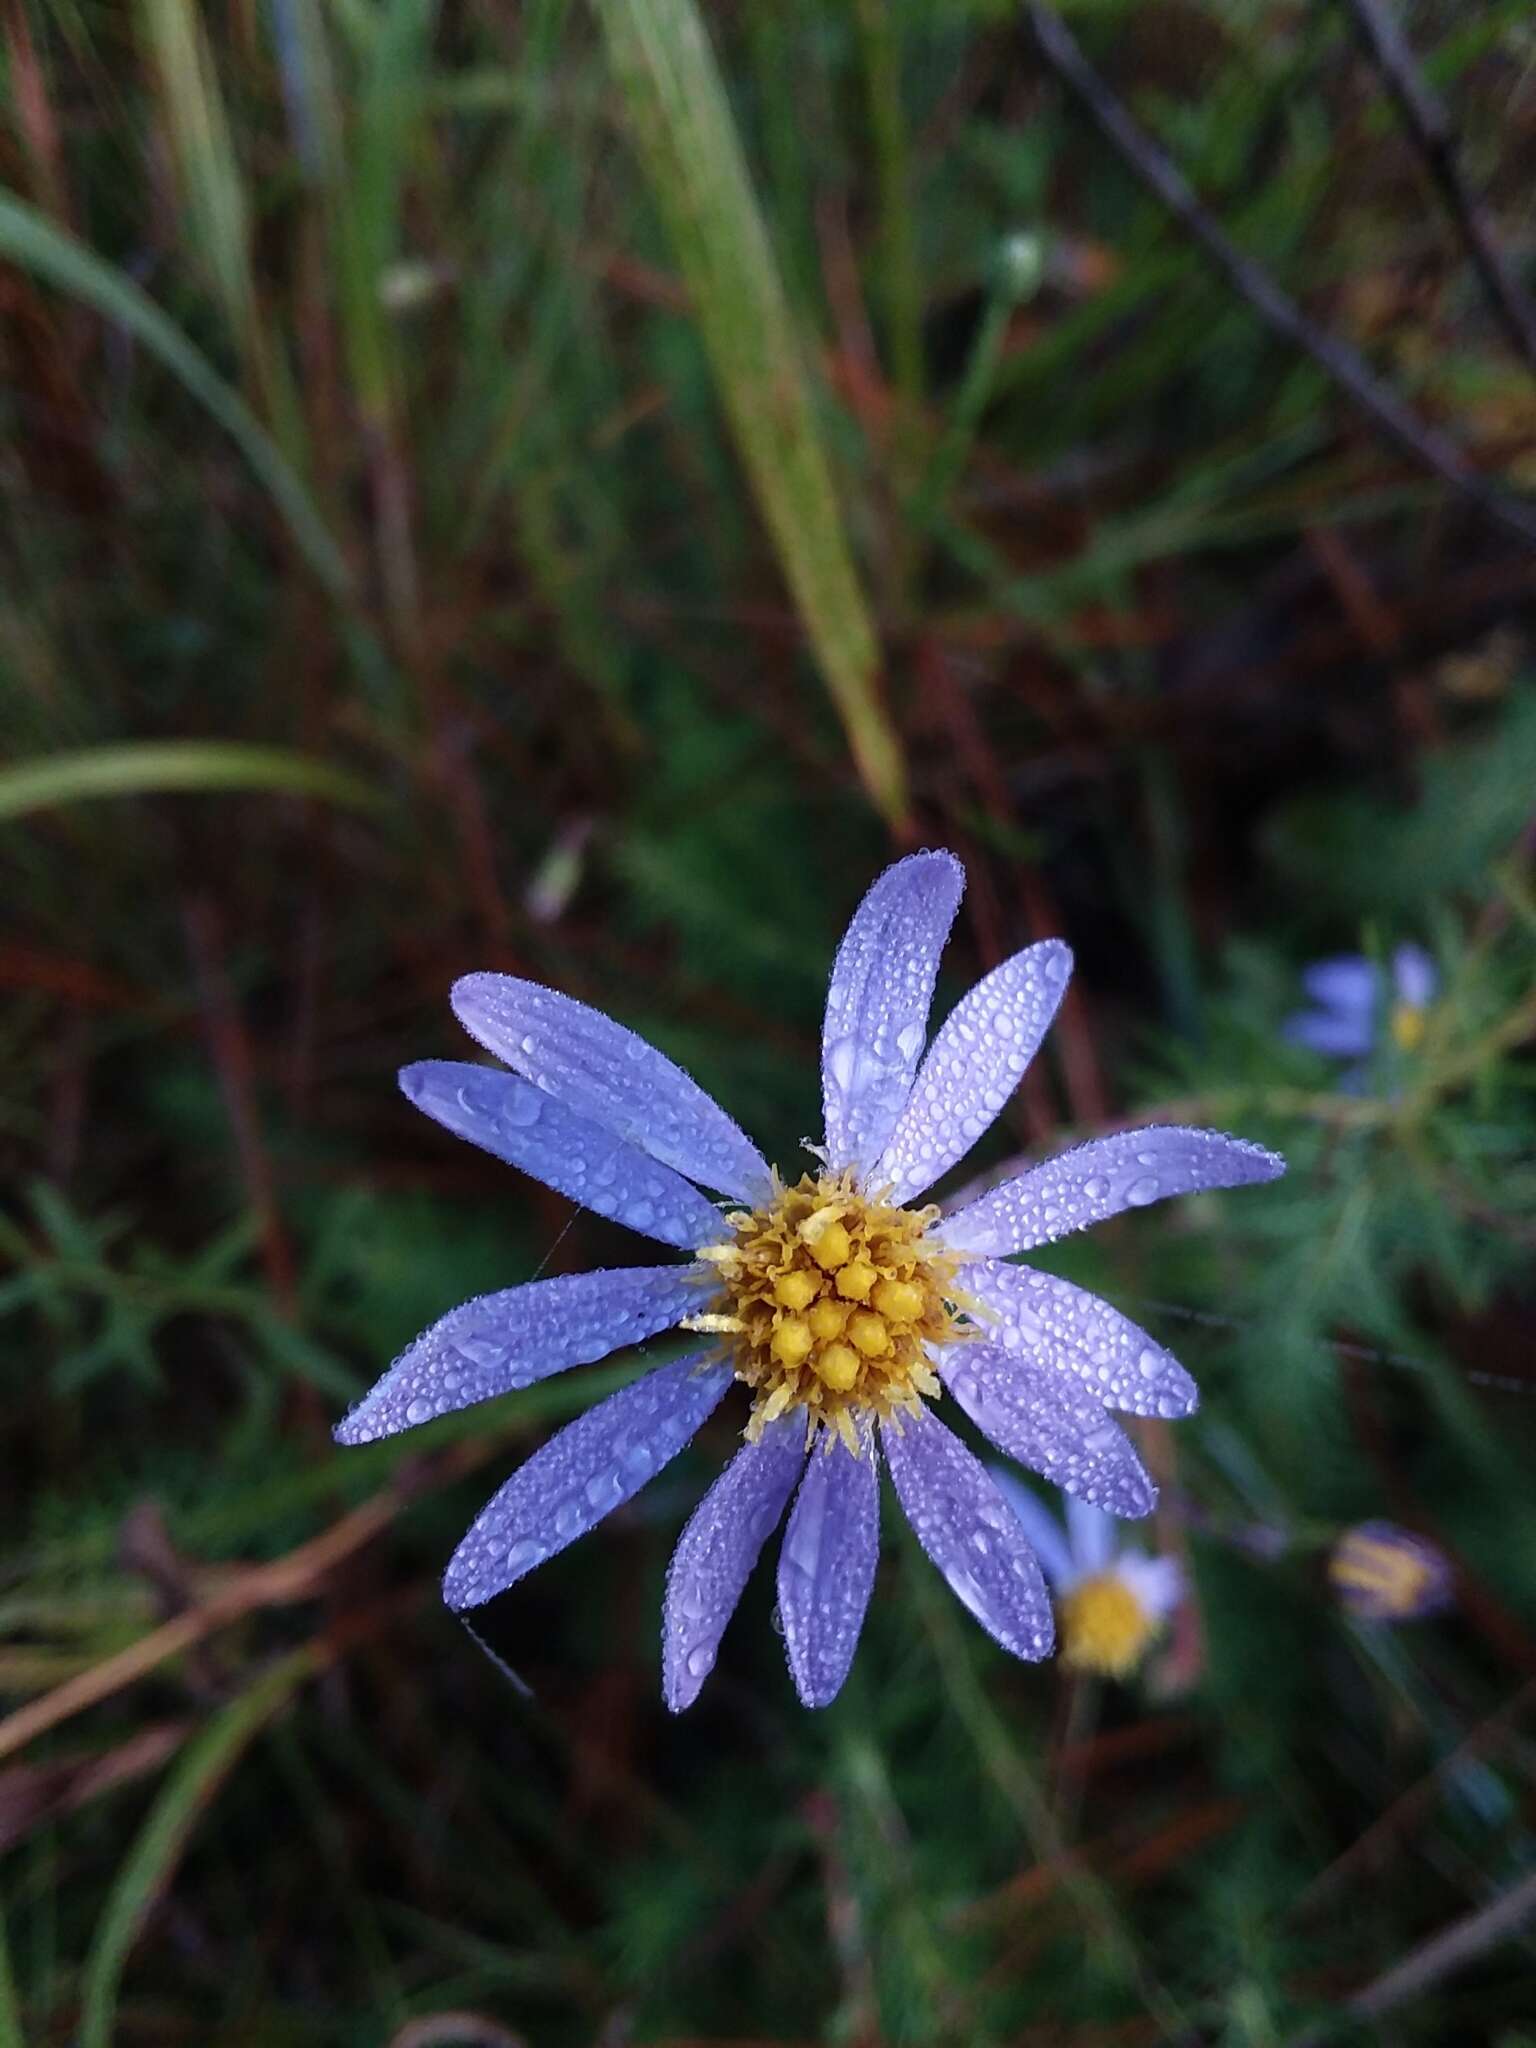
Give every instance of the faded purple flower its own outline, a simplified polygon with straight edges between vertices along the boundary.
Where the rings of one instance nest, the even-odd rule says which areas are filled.
[[[1116,1521],[1082,1499],[1067,1497],[1064,1524],[1010,1471],[994,1467],[997,1482],[1032,1543],[1056,1599],[1063,1661],[1084,1672],[1124,1679],[1135,1670],[1183,1597],[1183,1571],[1176,1557],[1149,1554],[1121,1541]]]
[[[1283,1028],[1285,1037],[1325,1057],[1357,1062],[1367,1060],[1380,1044],[1383,1027],[1400,1051],[1413,1051],[1422,1037],[1426,1014],[1438,991],[1439,976],[1432,958],[1417,945],[1403,944],[1393,953],[1388,974],[1365,955],[1346,955],[1314,962],[1302,972],[1302,985],[1313,1007],[1290,1015]]]
[[[1361,1621],[1390,1624],[1423,1618],[1446,1609],[1453,1599],[1453,1572],[1443,1553],[1428,1540],[1384,1519],[1351,1526],[1341,1537],[1328,1557],[1328,1578],[1342,1606]]]
[[[1105,1303],[1052,1276],[1007,1262],[1013,1255],[1162,1196],[1273,1179],[1284,1162],[1259,1146],[1213,1132],[1159,1127],[1094,1141],[1027,1171],[945,1218],[920,1196],[981,1137],[1005,1105],[1052,1020],[1071,972],[1068,948],[1047,940],[1008,959],[963,998],[924,1050],[937,963],[963,890],[963,870],[950,854],[930,851],[897,862],[869,890],[838,949],[828,993],[821,1057],[826,1136],[816,1171],[787,1186],[733,1121],[680,1069],[624,1027],[554,991],[496,973],[466,976],[452,990],[459,1021],[513,1071],[449,1062],[418,1062],[400,1076],[408,1097],[446,1126],[591,1209],[690,1254],[687,1262],[538,1281],[458,1307],[417,1340],[337,1429],[342,1443],[366,1443],[682,1326],[709,1341],[608,1397],[537,1450],[484,1509],[447,1567],[444,1595],[459,1610],[491,1600],[629,1498],[683,1447],[737,1379],[753,1394],[745,1441],[682,1531],[668,1576],[663,1627],[663,1694],[674,1711],[693,1703],[759,1552],[788,1510],[777,1584],[791,1674],[805,1705],[830,1703],[846,1678],[873,1586],[878,1553],[880,1456],[918,1538],[959,1598],[1001,1645],[1029,1660],[1049,1653],[1054,1628],[1043,1576],[1023,1529],[987,1471],[926,1405],[946,1391],[992,1442],[1082,1499],[1123,1517],[1147,1514],[1156,1492],[1110,1409],[1172,1418],[1195,1408],[1196,1387],[1169,1354]]]

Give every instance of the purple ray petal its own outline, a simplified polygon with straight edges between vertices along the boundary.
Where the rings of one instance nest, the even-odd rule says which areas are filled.
[[[335,1429],[336,1440],[346,1446],[376,1441],[426,1421],[529,1385],[573,1366],[590,1363],[675,1324],[707,1299],[701,1267],[672,1266],[594,1271],[530,1283],[470,1301],[452,1310],[413,1342]]]
[[[1123,1431],[1092,1395],[1064,1376],[997,1347],[967,1343],[940,1357],[940,1377],[959,1405],[998,1449],[1062,1487],[1115,1515],[1131,1519],[1151,1512],[1157,1493]]]
[[[878,1557],[879,1529],[877,1456],[872,1432],[865,1431],[861,1453],[856,1458],[834,1437],[824,1435],[808,1461],[779,1554],[778,1595],[790,1670],[801,1702],[808,1707],[824,1707],[836,1697],[851,1666],[873,1585]]]
[[[867,1168],[885,1146],[905,1105],[921,1053],[938,962],[963,891],[964,873],[958,861],[946,852],[922,852],[894,864],[876,880],[856,910],[838,950],[830,981],[823,1027],[822,1068],[826,1145],[831,1166]]]
[[[1047,1366],[1076,1375],[1105,1406],[1142,1415],[1175,1418],[1191,1414],[1199,1405],[1198,1387],[1178,1361],[1145,1332],[1098,1297],[1055,1276],[1023,1266],[988,1259],[966,1264],[960,1285],[997,1316],[996,1326],[983,1326],[990,1341]]]
[[[1078,1576],[1062,1522],[1010,1468],[998,1463],[989,1467],[990,1474],[1004,1499],[1021,1524],[1026,1539],[1035,1553],[1050,1584],[1059,1591],[1068,1590]]]
[[[1438,991],[1439,975],[1435,962],[1423,948],[1411,943],[1406,943],[1397,947],[1392,956],[1392,976],[1395,994],[1399,1001],[1413,1009],[1424,1009],[1433,1002]]]
[[[641,1037],[591,1007],[535,983],[496,973],[475,973],[456,981],[450,1000],[460,1022],[477,1040],[529,1081],[578,1114],[597,1123],[678,1172],[737,1199],[756,1203],[771,1191],[768,1164],[737,1125],[690,1076]]]
[[[450,1560],[442,1586],[447,1606],[464,1610],[490,1600],[565,1547],[630,1498],[682,1449],[721,1399],[733,1376],[726,1365],[704,1366],[705,1352],[690,1354],[627,1385],[561,1430],[532,1455],[484,1508]]]
[[[1326,1058],[1362,1059],[1370,1053],[1374,1040],[1374,1025],[1370,1014],[1358,1015],[1352,1013],[1336,1014],[1323,1009],[1291,1013],[1280,1027],[1284,1038]]]
[[[1376,965],[1363,954],[1334,957],[1313,962],[1302,970],[1301,983],[1308,996],[1323,1008],[1340,1016],[1353,1016],[1368,1023],[1376,1003],[1379,984]]]
[[[1180,1604],[1184,1590],[1184,1574],[1180,1562],[1172,1556],[1147,1556],[1139,1551],[1126,1550],[1116,1558],[1114,1568],[1129,1586],[1147,1613],[1160,1621],[1166,1621]]]
[[[1069,1496],[1065,1504],[1065,1513],[1071,1551],[1080,1574],[1089,1575],[1101,1572],[1109,1565],[1115,1553],[1117,1538],[1115,1519],[1101,1509],[1078,1497]]]
[[[615,1134],[558,1103],[531,1084],[499,1070],[458,1062],[422,1061],[401,1069],[400,1084],[408,1099],[449,1130],[518,1167],[579,1204],[660,1241],[690,1250],[726,1235],[722,1217],[701,1193],[668,1167],[644,1156]]]
[[[870,1176],[873,1183],[893,1182],[893,1202],[907,1204],[946,1172],[987,1130],[1006,1103],[1038,1047],[1065,992],[1072,965],[1071,949],[1058,940],[1047,940],[1013,955],[969,991],[935,1035],[889,1143]]]
[[[1048,1243],[1134,1207],[1177,1194],[1272,1180],[1284,1172],[1284,1160],[1257,1144],[1215,1132],[1172,1126],[1150,1126],[1086,1143],[1045,1162],[994,1189],[944,1221],[937,1234],[952,1248],[1002,1257]]]
[[[1015,1512],[981,1464],[927,1409],[882,1426],[881,1439],[898,1497],[919,1542],[943,1574],[952,1592],[994,1638],[1014,1655],[1032,1661],[1048,1656],[1055,1638],[1052,1611],[1040,1565]]]
[[[798,1414],[768,1425],[759,1440],[741,1449],[704,1497],[680,1537],[669,1568],[663,1618],[663,1694],[671,1711],[680,1713],[693,1703],[716,1661],[719,1643],[763,1546],[777,1524],[805,1464],[805,1424]]]

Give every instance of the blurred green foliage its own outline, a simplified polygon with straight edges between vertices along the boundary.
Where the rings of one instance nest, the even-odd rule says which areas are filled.
[[[0,13],[7,96],[0,814],[7,1546],[0,1605],[0,2046],[733,2043],[1528,2043],[1535,1673],[1536,756],[1528,550],[1411,469],[1209,269],[1049,75],[1009,9],[903,0],[457,4],[413,0],[12,0]],[[847,1693],[818,1718],[794,1706],[763,1582],[753,1584],[699,1708],[672,1723],[658,1700],[656,1618],[669,1543],[740,1424],[726,1417],[610,1525],[461,1630],[436,1602],[436,1572],[496,1477],[633,1364],[592,1367],[401,1441],[339,1456],[328,1426],[416,1330],[469,1294],[635,1255],[632,1242],[417,1121],[392,1088],[404,1059],[465,1051],[443,999],[457,972],[502,965],[600,1004],[682,1060],[786,1166],[815,1127],[818,1004],[842,920],[893,848],[950,844],[971,876],[939,1003],[1019,944],[1060,932],[1078,953],[1077,996],[976,1169],[1137,1113],[1222,1124],[1286,1152],[1286,1182],[1144,1212],[1048,1254],[1168,1341],[1203,1381],[1201,1415],[1145,1440],[1196,1595],[1141,1683],[1102,1690],[994,1653],[896,1525]],[[1247,251],[1484,470],[1516,490],[1536,477],[1536,383],[1490,318],[1460,241],[1340,7],[1104,0],[1071,12],[1086,50]],[[1527,6],[1400,10],[1514,275],[1531,275],[1536,53]],[[1443,978],[1421,1042],[1348,1076],[1283,1037],[1308,959],[1424,944]],[[1387,1514],[1438,1542],[1457,1567],[1456,1610],[1399,1632],[1361,1629],[1332,1606],[1321,1561],[1343,1527]]]

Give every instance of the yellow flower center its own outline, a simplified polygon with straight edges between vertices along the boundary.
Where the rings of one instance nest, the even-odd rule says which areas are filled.
[[[1427,1022],[1427,1013],[1424,1007],[1400,1000],[1392,1008],[1389,1021],[1390,1033],[1397,1047],[1405,1053],[1412,1053],[1418,1048],[1424,1038]]]
[[[734,1241],[700,1253],[719,1273],[719,1295],[712,1313],[691,1318],[686,1326],[725,1336],[736,1375],[754,1391],[747,1438],[755,1441],[766,1424],[793,1409],[805,1409],[808,1441],[824,1426],[857,1453],[856,1418],[866,1414],[884,1419],[942,1391],[927,1359],[927,1347],[961,1336],[954,1278],[960,1259],[926,1241],[938,1208],[899,1209],[859,1192],[852,1171],[836,1175],[806,1176],[758,1210],[729,1216]]]
[[[1126,1581],[1115,1571],[1105,1571],[1083,1578],[1060,1600],[1060,1614],[1063,1661],[1080,1671],[1122,1679],[1138,1665],[1158,1627],[1157,1621],[1143,1605]]]
[[[1333,1585],[1346,1596],[1360,1595],[1373,1611],[1392,1617],[1413,1619],[1422,1609],[1436,1576],[1431,1562],[1401,1538],[1383,1538],[1358,1529],[1343,1540],[1329,1561],[1328,1573]]]

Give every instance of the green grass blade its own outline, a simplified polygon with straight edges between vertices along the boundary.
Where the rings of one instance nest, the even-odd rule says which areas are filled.
[[[899,37],[890,0],[856,0],[855,11],[866,76],[871,136],[880,207],[879,232],[880,276],[893,381],[904,405],[911,411],[921,403],[923,392],[922,329],[922,292],[914,234],[914,210],[905,115],[901,98]]]
[[[122,1862],[104,1906],[83,1971],[80,2048],[110,2048],[117,1997],[124,1966],[145,1919],[168,1880],[201,1815],[242,1750],[315,1668],[315,1653],[307,1647],[277,1664],[248,1690],[219,1711],[186,1748],[164,1784],[136,1840]]]
[[[830,694],[843,722],[858,770],[873,801],[894,825],[906,816],[907,788],[902,748],[877,691],[877,642],[845,534],[804,373],[795,328],[712,51],[694,0],[596,0],[643,161],[685,277],[717,384],[748,475]]]
[[[0,821],[11,821],[39,810],[105,797],[214,792],[241,789],[317,797],[354,808],[377,808],[382,798],[369,784],[319,759],[278,748],[215,741],[173,740],[158,742],[132,742],[41,756],[0,770]]]
[[[400,251],[401,215],[406,179],[429,94],[435,0],[386,0],[373,19],[358,81],[354,123],[347,154],[346,183],[334,249],[342,291],[350,366],[357,396],[368,418],[382,423],[398,406],[395,333],[381,298],[381,281]]]
[[[256,326],[249,258],[249,224],[244,183],[205,29],[191,0],[139,0],[143,31],[151,50],[186,215],[187,240],[217,294],[233,335],[248,349]]]
[[[9,1942],[4,1915],[3,1902],[0,1902],[0,2048],[25,2048],[25,2038],[22,2030],[20,2001],[11,1964]]]
[[[0,193],[0,254],[47,283],[72,295],[124,330],[169,369],[233,439],[272,498],[304,556],[321,581],[337,596],[347,593],[350,579],[343,558],[301,481],[237,393],[218,374],[181,331],[140,287],[14,195]]]

